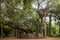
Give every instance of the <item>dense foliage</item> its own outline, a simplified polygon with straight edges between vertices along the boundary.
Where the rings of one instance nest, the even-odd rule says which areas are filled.
[[[29,33],[33,34],[34,35],[39,36],[40,33],[42,37],[42,35],[45,36],[60,36],[60,1],[58,0],[3,0],[1,1],[0,10],[1,10],[0,13],[0,35],[1,37],[6,36],[15,36],[20,37],[21,36],[25,36]]]

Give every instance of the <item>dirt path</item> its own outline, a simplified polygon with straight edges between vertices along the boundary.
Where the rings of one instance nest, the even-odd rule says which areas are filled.
[[[35,39],[23,39],[11,38],[6,38],[0,39],[1,40],[60,40],[60,37],[54,37],[56,38],[52,37],[45,37],[47,38]]]

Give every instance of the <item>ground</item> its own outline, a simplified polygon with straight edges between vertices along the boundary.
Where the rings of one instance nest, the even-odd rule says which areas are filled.
[[[18,38],[19,39],[15,38],[6,38],[0,39],[1,40],[60,40],[60,37],[47,37],[45,38],[34,39],[20,39]]]

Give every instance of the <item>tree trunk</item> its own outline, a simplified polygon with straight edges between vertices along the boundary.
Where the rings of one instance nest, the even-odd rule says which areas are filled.
[[[1,19],[0,17],[0,21],[1,33],[1,38],[3,38],[3,25],[1,21],[2,21],[2,17]],[[1,4],[2,0],[0,0],[0,14],[1,12]],[[1,13],[0,16],[1,17]]]
[[[0,34],[1,34],[1,20],[0,22]],[[0,1],[0,14],[1,12],[1,0]],[[0,15],[1,17],[1,13]],[[0,35],[0,36],[1,36],[1,35]]]
[[[59,26],[59,37],[60,35],[60,24]]]
[[[41,28],[40,28],[42,35],[43,33],[43,24],[44,26],[43,21],[43,17],[41,17],[41,21],[40,25],[41,23]]]
[[[59,21],[59,37],[60,35],[60,19]]]
[[[50,13],[49,19],[49,23],[48,34],[51,35],[51,21],[52,21],[51,17],[52,15]]]
[[[43,36],[46,37],[46,14],[45,12],[44,19],[44,27],[43,32]]]
[[[3,37],[3,24],[1,22],[1,40]]]

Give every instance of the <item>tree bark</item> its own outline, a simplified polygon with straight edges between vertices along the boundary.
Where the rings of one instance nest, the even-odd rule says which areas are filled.
[[[48,34],[51,35],[51,21],[52,21],[51,17],[52,15],[50,13],[49,20],[49,26],[48,31],[49,29]]]
[[[3,24],[1,22],[1,40],[3,37]]]
[[[60,35],[60,19],[59,21],[59,37]]]
[[[2,17],[1,19],[0,17],[0,21],[1,33],[1,40],[3,37],[3,25],[1,21],[2,21]],[[2,0],[0,0],[0,14],[1,12],[1,4]],[[1,14],[0,16],[1,17]]]
[[[45,12],[44,19],[44,27],[43,32],[43,36],[46,37],[46,14]]]

